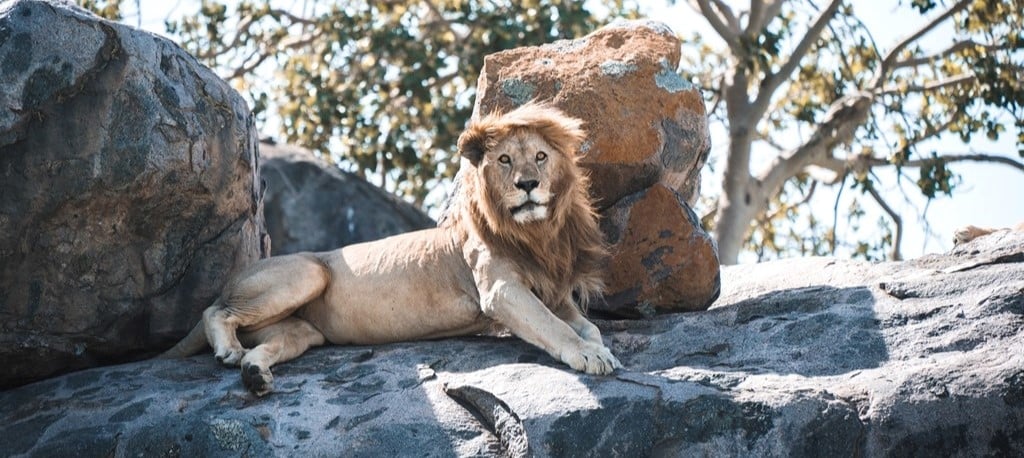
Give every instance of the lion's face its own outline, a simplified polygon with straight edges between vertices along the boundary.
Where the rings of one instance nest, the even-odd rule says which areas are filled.
[[[520,238],[545,236],[547,227],[557,231],[566,220],[566,212],[575,207],[590,211],[586,190],[586,181],[576,165],[578,149],[585,136],[578,119],[568,117],[558,110],[548,105],[530,103],[504,114],[493,113],[471,123],[459,138],[459,149],[463,159],[465,191],[468,195],[467,206],[487,226],[487,230],[502,233],[502,237]]]
[[[497,211],[503,212],[517,222],[523,224],[544,220],[554,213],[557,197],[552,187],[560,167],[561,154],[540,135],[532,130],[522,130],[506,137],[485,154],[480,169]]]
[[[570,117],[549,104],[531,102],[505,113],[495,112],[471,121],[459,138],[458,147],[462,158],[456,184],[454,215],[441,223],[442,227],[455,228],[455,233],[483,243],[489,251],[512,260],[513,264],[525,268],[519,272],[542,301],[552,304],[573,301],[574,293],[582,302],[600,293],[602,285],[600,274],[606,252],[596,216],[588,196],[589,178],[579,166],[580,148],[586,137],[579,119]],[[474,249],[472,257],[479,261],[480,251]]]

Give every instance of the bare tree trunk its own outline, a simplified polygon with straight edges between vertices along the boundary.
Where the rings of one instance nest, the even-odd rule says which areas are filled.
[[[762,196],[755,195],[752,188],[757,186],[756,180],[752,177],[750,170],[750,158],[753,135],[759,115],[752,112],[747,90],[748,83],[747,68],[749,60],[746,56],[737,56],[729,75],[723,83],[722,91],[728,115],[729,129],[729,152],[724,172],[722,192],[719,199],[715,228],[715,237],[718,244],[720,263],[724,265],[736,264],[750,223],[761,210],[759,206]]]
[[[758,182],[751,176],[749,168],[749,159],[751,145],[749,128],[741,122],[730,124],[730,143],[729,158],[724,170],[723,191],[719,200],[715,231],[715,235],[718,245],[720,263],[724,265],[736,264],[750,224],[759,213],[764,211],[760,203],[765,201],[764,196],[757,192]]]
[[[866,122],[874,99],[872,93],[863,91],[845,96],[833,102],[821,123],[807,142],[772,162],[765,170],[753,177],[749,171],[750,155],[753,138],[751,132],[756,121],[740,116],[730,120],[730,154],[725,171],[722,194],[720,198],[716,230],[720,262],[726,265],[736,263],[751,223],[760,215],[767,211],[770,200],[779,193],[787,182],[810,165],[824,165],[830,162],[833,152],[839,145],[847,144],[853,139],[857,128]]]

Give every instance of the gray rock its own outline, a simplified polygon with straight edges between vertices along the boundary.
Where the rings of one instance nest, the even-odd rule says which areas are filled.
[[[203,308],[217,295],[228,272],[261,256],[263,222],[256,170],[256,136],[249,108],[230,87],[169,40],[100,19],[63,2],[18,0],[0,4],[0,161],[0,330],[0,389],[69,370],[123,361],[163,348],[185,333]]]
[[[1024,282],[1024,233],[999,233],[959,246],[950,253],[897,263],[872,263],[813,258],[723,268],[722,297],[709,311],[670,315],[649,320],[599,322],[607,342],[626,367],[610,377],[577,374],[516,338],[481,337],[367,347],[322,347],[276,368],[276,392],[257,399],[243,389],[237,369],[221,368],[209,354],[176,361],[150,361],[87,370],[0,393],[0,449],[11,455],[372,456],[534,455],[539,456],[1021,456],[1024,452]]]
[[[379,239],[387,236],[436,226],[434,221],[422,211],[351,173],[346,172],[314,156],[311,151],[293,146],[260,142],[261,166],[260,175],[266,186],[264,212],[274,255],[286,254],[304,251],[324,251],[355,243]]]

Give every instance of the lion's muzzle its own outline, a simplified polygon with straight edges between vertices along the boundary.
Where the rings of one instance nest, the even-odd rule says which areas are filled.
[[[533,190],[520,194],[520,198],[516,205],[510,206],[510,212],[515,220],[520,223],[524,223],[543,220],[548,217],[548,204],[550,200],[550,194],[537,190]]]

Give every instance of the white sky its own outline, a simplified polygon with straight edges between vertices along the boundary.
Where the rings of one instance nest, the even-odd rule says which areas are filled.
[[[949,168],[962,177],[962,183],[952,198],[943,196],[935,199],[928,205],[927,221],[936,237],[926,237],[924,221],[916,216],[927,206],[913,182],[918,171],[909,170],[911,180],[903,180],[909,199],[905,199],[895,192],[897,183],[891,172],[879,171],[885,185],[879,188],[890,204],[903,214],[904,222],[903,256],[912,259],[923,254],[947,251],[952,245],[952,234],[955,228],[968,224],[996,227],[1012,226],[1024,220],[1024,174],[1003,165],[958,163]],[[864,9],[877,8],[878,0],[855,0],[851,3],[874,35],[880,47],[885,50],[927,19],[905,9],[880,10],[875,14],[864,14]],[[677,0],[673,6],[662,0],[640,0],[641,11],[648,17],[666,22],[679,34],[698,33],[708,41],[721,43],[702,16],[696,13],[682,0]],[[142,17],[135,14],[135,4],[131,0],[125,6],[125,22],[161,34],[165,33],[164,19],[194,13],[198,6],[198,0],[141,1]],[[997,142],[991,142],[978,134],[968,146],[949,135],[929,145],[921,145],[920,151],[934,150],[945,153],[964,153],[973,152],[1005,155],[1017,159],[1016,131],[1012,126]],[[820,220],[831,222],[835,191],[820,186],[812,209]],[[721,172],[727,140],[724,125],[712,125],[712,160],[720,164],[715,169]],[[869,198],[861,198],[861,203],[870,212],[861,224],[870,228],[881,213]],[[714,193],[722,178],[705,173],[703,193]],[[938,46],[950,42],[939,31],[928,36],[926,42]],[[856,193],[847,189],[839,206],[840,211],[848,206],[848,199]],[[841,215],[837,236],[853,236],[843,226]],[[754,150],[756,155],[771,157],[770,152]],[[753,256],[745,256],[740,261],[752,261]],[[301,6],[303,0],[292,0],[296,6]]]

